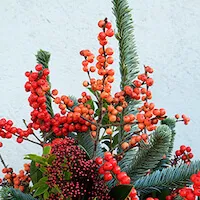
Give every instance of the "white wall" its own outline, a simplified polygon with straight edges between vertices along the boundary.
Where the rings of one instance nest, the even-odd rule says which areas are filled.
[[[40,48],[51,52],[52,56],[50,65],[51,71],[51,79],[53,87],[59,89],[61,93],[68,94],[73,94],[78,97],[83,88],[81,83],[87,77],[81,70],[81,62],[82,58],[78,55],[81,49],[88,48],[96,52],[98,45],[96,37],[99,30],[96,25],[99,19],[107,17],[114,23],[114,19],[111,8],[112,7],[111,0],[77,0],[73,1],[67,0],[45,0],[41,1],[29,0],[0,0],[0,84],[1,88],[0,109],[0,117],[5,117],[14,120],[17,127],[23,127],[22,118],[28,119],[30,109],[27,102],[28,95],[24,92],[23,86],[25,82],[24,72],[33,68],[36,62],[34,55]],[[200,84],[199,78],[200,74],[200,25],[199,0],[142,0],[130,1],[130,5],[133,9],[136,41],[140,59],[141,69],[144,64],[152,66],[155,70],[154,77],[155,81],[154,92],[154,100],[158,107],[163,107],[167,109],[169,115],[173,115],[177,113],[185,113],[191,117],[191,123],[187,126],[180,124],[177,128],[176,148],[182,144],[190,145],[194,151],[196,159],[200,159],[198,147],[200,135],[198,124],[199,120]],[[18,144],[13,140],[4,141],[4,146],[0,151],[6,161],[17,170],[22,167],[23,157],[26,153],[34,152],[39,153],[40,151],[37,146],[24,142],[22,146]],[[111,43],[116,50],[117,48],[117,42],[113,38]],[[117,61],[113,68],[118,69]],[[119,80],[119,72],[116,79]]]

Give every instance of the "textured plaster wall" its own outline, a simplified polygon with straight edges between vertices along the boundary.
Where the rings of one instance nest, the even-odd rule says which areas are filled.
[[[51,52],[52,56],[50,65],[51,71],[51,79],[53,87],[59,89],[61,93],[69,94],[73,94],[78,97],[83,88],[81,84],[86,76],[81,70],[81,58],[78,51],[85,48],[89,48],[95,52],[97,51],[98,43],[96,37],[99,30],[96,25],[98,20],[102,19],[106,16],[114,23],[114,19],[111,8],[112,7],[111,0],[76,0],[72,1],[68,0],[45,0],[41,1],[35,0],[0,0],[0,88],[1,93],[0,104],[0,117],[5,117],[13,120],[18,127],[23,127],[22,118],[29,119],[29,113],[30,109],[27,102],[28,95],[24,92],[23,86],[25,81],[24,72],[33,68],[35,64],[35,59],[34,54],[41,48]],[[155,84],[153,88],[154,94],[154,100],[157,106],[166,108],[169,115],[173,115],[177,113],[185,113],[191,117],[191,121],[190,126],[178,125],[175,148],[182,144],[191,145],[195,154],[196,159],[200,159],[199,148],[200,132],[199,127],[200,77],[200,39],[199,35],[200,31],[200,4],[199,0],[130,0],[130,5],[133,9],[136,42],[142,70],[143,63],[152,66],[155,70],[154,76]],[[22,146],[18,144],[13,140],[4,140],[4,146],[0,151],[6,162],[13,166],[17,170],[22,167],[23,159],[24,155],[31,152],[39,153],[40,149],[35,145],[24,142]],[[111,44],[116,50],[117,44],[115,39],[112,39]],[[117,51],[115,61],[114,68],[118,69],[117,58]],[[116,80],[119,80],[119,73],[117,73]]]

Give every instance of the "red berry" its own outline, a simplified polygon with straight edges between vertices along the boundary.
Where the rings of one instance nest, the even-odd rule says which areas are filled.
[[[42,64],[39,64],[35,66],[36,71],[41,71],[43,68]]]
[[[120,180],[120,183],[123,184],[130,184],[131,180],[130,177],[126,176],[121,179],[123,180]]]
[[[194,189],[194,193],[196,196],[200,196],[200,189]]]
[[[190,152],[191,150],[192,149],[188,146],[186,149],[187,152]]]
[[[135,188],[133,188],[130,193],[129,196],[132,198],[136,196],[137,194],[137,190],[136,192]]]
[[[147,86],[152,86],[154,82],[152,78],[148,78],[146,81]]]
[[[194,181],[194,184],[198,186],[200,186],[200,177],[196,177]]]
[[[118,166],[114,166],[112,170],[114,174],[119,174],[121,171],[120,167]]]
[[[127,173],[125,172],[119,172],[121,173],[117,174],[117,179],[120,181],[125,177],[127,176]]]
[[[103,159],[101,157],[97,157],[95,160],[95,162],[99,165],[103,163]]]
[[[105,26],[105,21],[104,20],[100,20],[98,23],[98,26],[101,28],[103,28],[104,24]]]
[[[194,157],[193,153],[189,153],[188,156],[190,159]]]
[[[113,158],[109,160],[110,161],[107,161],[111,163],[113,167],[117,165],[117,163],[116,159]]]
[[[178,156],[182,155],[181,151],[179,150],[178,149],[175,153],[177,157]]]
[[[106,38],[106,34],[104,32],[100,32],[99,34],[99,38],[102,40],[104,40]]]
[[[184,189],[179,190],[179,193],[181,197],[185,197],[187,195],[187,191],[183,188]]]
[[[108,29],[105,33],[108,37],[112,37],[114,34],[114,33],[113,29]]]
[[[106,172],[104,175],[104,181],[109,181],[113,179],[111,178],[113,178],[111,173],[110,172]]]
[[[105,172],[103,168],[103,166],[101,166],[98,171],[100,175],[101,174],[104,174]]]
[[[109,171],[113,169],[113,165],[109,162],[105,162],[103,165],[103,169],[106,171]]]
[[[186,150],[186,146],[185,145],[181,145],[180,147],[180,151],[183,152]]]
[[[22,143],[23,142],[23,138],[22,137],[18,137],[17,140],[18,143]]]

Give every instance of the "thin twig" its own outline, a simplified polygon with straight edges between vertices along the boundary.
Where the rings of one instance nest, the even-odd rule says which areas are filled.
[[[93,122],[90,120],[86,118],[81,115],[80,117],[90,123],[97,126],[97,123]],[[51,98],[55,99],[55,97],[54,97],[48,92],[45,93],[51,97]],[[72,109],[68,107],[67,108],[69,111],[74,112],[73,109]]]
[[[23,139],[35,144],[40,145],[38,146],[43,146],[42,143],[39,143],[29,139],[25,137],[22,137]],[[19,137],[18,135],[14,134],[12,135],[16,135],[14,136]]]
[[[7,168],[8,165],[6,165],[0,153],[0,160],[4,167],[5,168]]]
[[[41,143],[43,142],[38,138],[34,132],[31,134]],[[26,128],[28,128],[28,126],[24,118],[23,120],[24,125],[25,123]]]

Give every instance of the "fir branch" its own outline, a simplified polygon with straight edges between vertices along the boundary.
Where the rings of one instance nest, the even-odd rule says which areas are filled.
[[[169,188],[180,188],[182,187],[191,185],[190,176],[193,174],[197,173],[200,169],[200,161],[195,161],[190,163],[190,165],[184,164],[181,165],[177,167],[174,167],[166,168],[161,171],[158,170],[147,176],[141,178],[134,182],[134,186],[139,193],[142,194],[147,194],[154,191],[161,191],[162,189]]]
[[[176,120],[173,118],[167,118],[163,120],[162,119],[161,124],[164,124],[168,126],[171,130],[172,134],[170,143],[168,151],[165,158],[162,159],[155,168],[154,171],[157,170],[161,170],[163,168],[169,167],[171,164],[170,159],[172,155],[174,144],[175,136],[176,134],[175,130]]]
[[[48,66],[50,58],[50,53],[46,51],[41,50],[39,51],[38,51],[36,55],[36,59],[38,63],[38,64],[42,64],[43,66],[43,68],[48,68]],[[51,99],[47,94],[46,97],[47,100],[46,101],[47,109],[49,113],[53,118],[54,115],[52,105]],[[47,80],[48,81],[50,86],[51,86],[50,79],[48,75]]]
[[[131,9],[129,8],[128,1],[126,0],[114,0],[112,1],[113,5],[113,11],[116,18],[117,32],[118,30],[117,35],[119,43],[120,57],[120,62],[121,82],[121,88],[123,89],[125,85],[130,85],[133,79],[135,78],[138,73],[138,56],[136,52],[136,48],[134,36],[133,31],[134,31],[133,22],[131,14]]]
[[[77,136],[78,144],[82,146],[83,146],[83,147],[88,155],[89,155],[90,159],[92,159],[94,152],[94,145],[95,145],[94,141],[90,135],[89,133],[78,133]],[[101,147],[99,143],[98,143],[96,147],[96,157],[103,157],[103,152]]]
[[[170,159],[171,156],[173,151],[175,137],[176,133],[175,130],[176,120],[172,118],[167,118],[163,120],[162,119],[161,124],[165,124],[165,125],[169,126],[170,130],[171,128],[172,134],[171,140],[168,152],[166,156],[166,158]]]
[[[116,18],[116,22],[117,30],[116,38],[118,39],[119,45],[120,69],[121,77],[121,81],[120,86],[123,91],[124,86],[127,85],[131,85],[133,80],[137,75],[139,71],[138,64],[138,55],[137,55],[135,42],[134,35],[134,30],[132,17],[131,13],[131,9],[129,8],[128,1],[126,0],[114,0],[112,1],[113,5],[113,12]],[[137,102],[129,98],[126,98],[127,104],[128,102],[128,107],[123,111],[120,117],[121,119],[121,123],[123,120],[123,116],[134,112],[138,110],[136,108],[135,110],[136,103]],[[120,143],[124,138],[125,133],[123,129],[123,127],[120,127],[118,135],[118,143]]]
[[[145,175],[148,171],[149,170],[153,170],[157,165],[162,158],[168,151],[171,139],[171,131],[169,127],[165,125],[160,125],[157,129],[151,136],[149,145],[141,145],[141,146],[130,164],[127,172],[130,177],[131,177],[132,181],[132,182]]]

